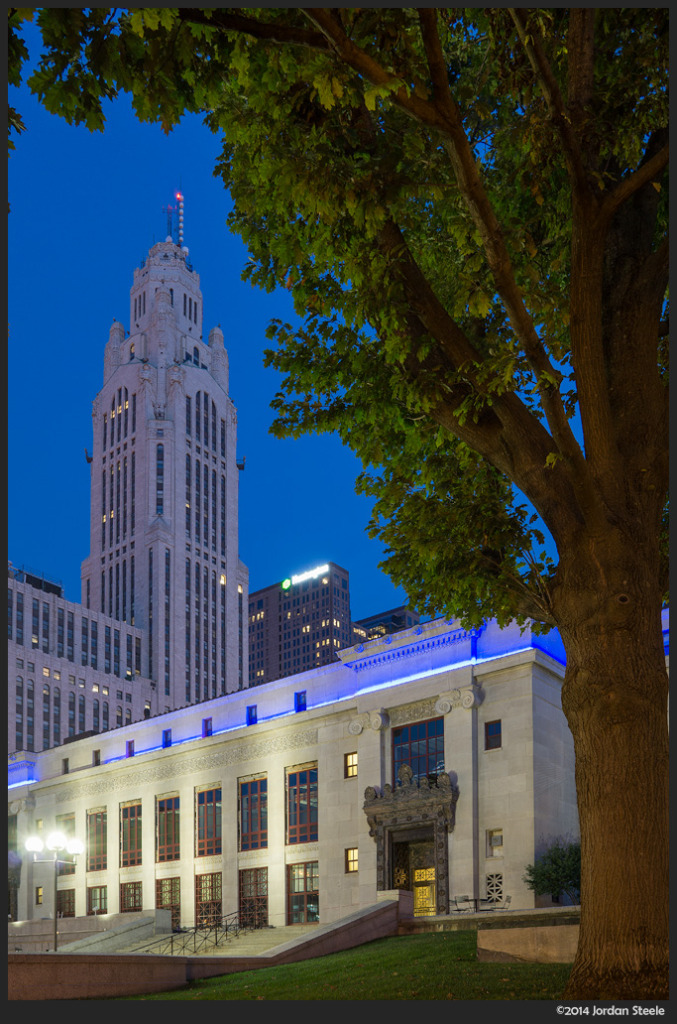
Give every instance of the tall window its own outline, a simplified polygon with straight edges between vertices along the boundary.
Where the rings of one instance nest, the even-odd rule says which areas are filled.
[[[16,676],[16,691],[15,714],[16,722],[15,745],[16,750],[22,750],[24,741],[23,720],[23,701],[24,697],[23,676]]]
[[[156,860],[161,863],[180,859],[180,834],[179,827],[180,801],[178,796],[157,798],[156,809],[157,831],[157,847]]]
[[[156,515],[163,516],[164,500],[164,447],[161,443],[156,446]]]
[[[287,869],[287,924],[299,924],[319,922],[319,866],[318,861],[289,865]]]
[[[16,641],[18,645],[23,645],[24,637],[24,603],[23,594],[17,592],[16,599]]]
[[[120,913],[140,912],[142,909],[142,881],[134,881],[120,884]]]
[[[264,848],[268,846],[267,837],[267,778],[263,777],[240,782],[239,791],[240,850],[244,851]]]
[[[75,917],[75,889],[62,889],[57,892],[57,912],[59,917]]]
[[[107,895],[107,886],[95,886],[87,888],[87,916],[104,914],[108,914]]]
[[[295,844],[316,841],[318,837],[318,781],[317,764],[287,770],[287,844]]]
[[[161,909],[170,909],[172,930],[178,930],[180,927],[180,877],[176,876],[171,878],[157,879],[155,884],[156,886],[156,908]]]
[[[87,871],[105,870],[107,866],[107,810],[95,810],[87,813]]]
[[[207,856],[221,853],[221,788],[198,791],[197,797],[196,856]]]
[[[222,876],[220,872],[195,876],[195,919],[197,927],[205,928],[220,921],[222,917]]]
[[[392,737],[393,749],[393,780],[397,784],[399,768],[403,765],[408,765],[415,776],[436,776],[438,772],[444,771],[444,721],[442,717],[436,719],[415,723],[399,728],[393,729]]]
[[[122,867],[138,865],[142,863],[142,806],[140,800],[129,804],[121,805],[120,810],[120,863]]]
[[[255,927],[265,927],[268,923],[268,871],[267,867],[243,869],[239,871],[239,894],[238,907],[240,924]]]

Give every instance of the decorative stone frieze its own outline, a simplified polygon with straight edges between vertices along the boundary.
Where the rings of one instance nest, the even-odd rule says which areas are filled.
[[[318,741],[317,729],[307,729],[274,736],[264,740],[220,747],[213,752],[187,759],[179,756],[156,760],[146,768],[134,770],[130,761],[124,762],[128,770],[104,778],[106,779],[74,784],[69,776],[70,785],[65,785],[62,792],[55,795],[55,801],[59,803],[80,796],[88,796],[126,789],[131,785],[139,785],[188,776],[207,770],[250,761],[258,761],[268,754],[316,745]]]
[[[435,698],[430,698],[394,708],[390,710],[390,722],[393,727],[397,727],[409,723],[430,718],[435,715]]]

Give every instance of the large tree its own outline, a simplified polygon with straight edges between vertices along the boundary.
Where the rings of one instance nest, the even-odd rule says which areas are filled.
[[[218,170],[234,201],[231,223],[252,253],[245,274],[259,287],[290,287],[300,323],[273,323],[268,360],[285,374],[273,429],[281,434],[334,430],[361,457],[366,469],[357,484],[376,499],[370,529],[387,544],[386,569],[422,611],[437,610],[474,626],[488,616],[558,627],[568,656],[561,700],[574,738],[582,852],[582,915],[578,952],[566,993],[569,998],[667,998],[668,988],[668,782],[667,681],[660,622],[667,584],[667,320],[668,8],[484,9],[411,8],[71,9],[38,9],[45,54],[28,82],[49,110],[96,130],[103,127],[106,101],[127,90],[141,120],[160,120],[169,131],[185,112],[204,112],[207,126],[225,140]],[[9,17],[13,31],[31,11],[14,8]],[[13,45],[14,79],[23,52]]]

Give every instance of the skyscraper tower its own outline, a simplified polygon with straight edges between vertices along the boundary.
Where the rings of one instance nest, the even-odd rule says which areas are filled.
[[[215,697],[248,686],[248,572],[238,556],[238,469],[236,457],[236,410],[228,394],[228,360],[221,328],[212,327],[206,344],[203,339],[203,303],[198,274],[193,271],[183,239],[183,201],[180,195],[179,244],[168,234],[166,241],[154,245],[135,273],[130,295],[130,331],[114,320],[104,354],[103,386],[93,402],[93,449],[91,464],[90,554],[81,569],[83,605],[146,631],[143,673],[156,683],[159,711]]]

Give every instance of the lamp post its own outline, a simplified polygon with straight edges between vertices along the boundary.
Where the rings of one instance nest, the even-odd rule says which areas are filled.
[[[40,837],[34,836],[28,838],[25,843],[26,849],[33,854],[33,862],[38,863],[48,863],[53,862],[54,866],[53,908],[54,926],[54,951],[57,952],[57,888],[58,864],[68,863],[59,857],[59,854],[65,851],[75,858],[84,852],[84,844],[79,839],[66,837],[63,833],[56,831],[49,834],[45,843]],[[37,856],[46,849],[52,853],[52,857],[42,858]]]

